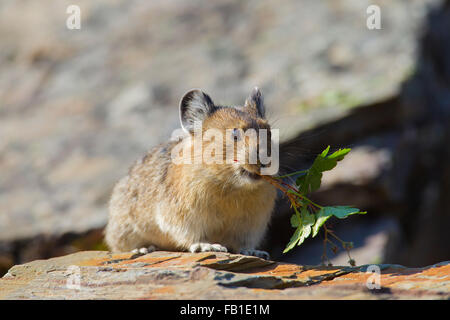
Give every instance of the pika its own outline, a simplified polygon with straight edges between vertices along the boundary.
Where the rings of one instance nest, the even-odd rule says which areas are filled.
[[[268,253],[257,249],[263,238],[269,223],[277,195],[276,189],[264,179],[261,179],[260,170],[265,166],[259,160],[251,164],[248,156],[252,150],[257,150],[261,147],[258,139],[249,139],[241,133],[245,130],[252,129],[258,130],[265,129],[270,133],[270,126],[265,117],[265,108],[262,95],[258,88],[254,88],[243,106],[223,106],[215,105],[210,96],[198,89],[189,90],[182,98],[179,105],[180,121],[184,134],[152,149],[131,167],[128,175],[121,179],[114,187],[109,205],[109,217],[105,232],[106,243],[112,251],[131,251],[144,254],[156,250],[201,252],[210,251],[230,252],[256,256],[269,259]],[[185,150],[193,150],[195,145],[194,134],[196,123],[201,125],[202,132],[212,129],[232,136],[222,141],[201,141],[203,151],[212,143],[220,143],[224,150],[229,147],[231,140],[235,148],[233,156],[244,153],[244,161],[201,163],[195,160],[195,152],[181,152],[187,163],[173,161],[172,153],[177,146],[183,145]],[[245,148],[240,149],[236,146],[240,140]]]

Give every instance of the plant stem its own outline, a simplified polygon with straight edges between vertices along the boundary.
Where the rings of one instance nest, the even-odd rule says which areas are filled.
[[[273,185],[278,188],[291,200],[291,205],[293,201],[295,203],[296,203],[296,199],[291,197],[290,193],[294,193],[297,196],[302,200],[304,200],[310,204],[320,209],[324,208],[323,207],[315,203],[305,196],[300,194],[298,190],[294,187],[282,181],[276,181],[274,178],[262,175],[260,176]],[[317,211],[314,208],[310,206],[312,210]],[[282,186],[282,185],[286,186],[286,188]],[[291,192],[288,191],[291,190]],[[297,205],[300,206],[302,205]]]
[[[326,224],[323,225],[325,232],[325,239],[327,239],[327,235],[328,233],[336,239],[341,243],[342,248],[346,250],[348,257],[351,260],[353,260],[350,254],[350,249],[345,245],[347,242],[341,239],[331,230],[326,227]]]
[[[308,169],[299,171],[284,175],[280,176],[273,177],[276,179],[280,179],[292,176],[298,174],[303,173],[309,171],[307,170]]]
[[[328,257],[326,252],[327,246],[327,242],[331,240],[328,239],[326,228],[323,242],[323,253],[321,258],[323,266],[324,265],[326,260],[330,265],[331,262]]]
[[[283,192],[289,200],[301,225],[302,223],[300,214],[297,210],[305,205],[310,208],[313,214],[325,207],[319,205],[315,203],[305,196],[299,193],[299,190],[295,187],[281,180],[279,181],[275,179],[277,179],[289,176],[303,172],[308,170],[303,170],[287,175],[278,177],[274,177],[259,175],[264,179]],[[341,239],[331,230],[323,223],[324,233],[322,261],[324,265],[326,260],[330,265],[331,262],[327,255],[327,244],[328,242],[337,248],[335,244],[328,238],[328,234],[329,234],[339,241],[341,245],[346,251],[349,258],[349,261],[353,266],[354,262],[350,255],[350,250],[346,242]],[[306,204],[301,202],[302,201],[306,202]]]

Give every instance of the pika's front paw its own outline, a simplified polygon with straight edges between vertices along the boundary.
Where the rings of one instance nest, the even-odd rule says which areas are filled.
[[[156,247],[152,245],[153,246],[139,248],[133,249],[131,252],[134,254],[139,254],[143,255],[156,251]]]
[[[193,253],[196,252],[228,252],[227,248],[219,244],[201,243],[194,243],[189,247],[189,251]]]
[[[270,259],[270,256],[268,252],[260,250],[248,249],[244,249],[240,251],[240,254],[245,255],[254,256],[268,260]]]

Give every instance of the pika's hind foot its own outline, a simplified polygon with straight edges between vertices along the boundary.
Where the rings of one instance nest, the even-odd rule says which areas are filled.
[[[201,243],[194,243],[189,247],[189,251],[193,253],[198,252],[228,252],[227,248],[219,244]]]
[[[138,254],[143,255],[156,251],[156,247],[152,245],[148,247],[144,247],[133,249],[131,252],[134,254]]]
[[[270,258],[270,256],[268,252],[260,250],[248,249],[244,249],[240,251],[240,254],[245,255],[254,256],[267,260],[271,259]]]

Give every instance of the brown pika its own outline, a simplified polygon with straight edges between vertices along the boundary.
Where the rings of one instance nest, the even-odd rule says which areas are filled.
[[[112,251],[131,251],[145,253],[155,250],[184,251],[196,252],[213,251],[232,252],[268,258],[267,252],[256,249],[264,237],[274,206],[276,195],[276,189],[260,176],[263,165],[261,160],[251,161],[251,154],[263,148],[260,138],[254,139],[244,133],[251,129],[257,130],[265,129],[270,139],[270,127],[265,117],[265,109],[261,92],[256,87],[242,106],[227,107],[215,105],[210,97],[202,91],[195,89],[186,93],[181,100],[179,108],[181,124],[184,134],[150,150],[142,160],[136,162],[130,169],[128,174],[115,185],[110,201],[109,210],[109,218],[105,233],[106,242]],[[194,138],[199,124],[202,135],[212,131],[223,135],[223,139],[206,139],[204,135],[200,142]],[[231,161],[225,157],[232,146]],[[204,161],[205,154],[208,154],[214,161]],[[178,159],[174,162],[174,150],[178,150]],[[202,146],[199,161],[198,142]]]

